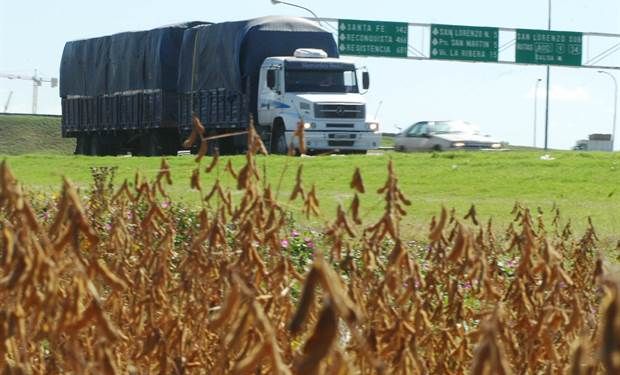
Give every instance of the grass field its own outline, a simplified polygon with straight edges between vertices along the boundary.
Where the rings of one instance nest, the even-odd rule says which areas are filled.
[[[581,231],[587,224],[587,216],[592,217],[601,239],[607,247],[614,247],[620,236],[620,154],[600,153],[552,152],[553,160],[541,160],[541,152],[509,151],[496,153],[474,152],[456,152],[411,154],[387,153],[381,155],[290,158],[278,156],[260,157],[259,164],[267,173],[267,180],[285,203],[293,186],[297,167],[303,164],[303,180],[308,191],[315,182],[324,217],[332,217],[338,204],[348,207],[353,195],[349,185],[355,167],[361,168],[367,192],[362,198],[361,210],[365,222],[377,218],[383,208],[382,197],[375,192],[386,180],[388,159],[393,160],[401,188],[412,202],[405,220],[405,234],[410,238],[419,239],[431,217],[437,214],[443,205],[465,215],[471,204],[475,204],[480,219],[493,218],[497,228],[504,228],[513,219],[510,213],[516,201],[525,204],[534,211],[539,207],[548,214],[546,218],[551,221],[550,211],[556,204],[560,209],[564,220],[570,219],[574,229]],[[11,168],[27,190],[39,193],[58,192],[63,174],[86,190],[90,181],[90,166],[118,166],[117,185],[126,178],[133,182],[134,172],[140,170],[146,177],[152,177],[158,172],[160,158],[115,157],[101,158],[49,155],[6,156]],[[174,195],[173,200],[195,206],[199,205],[197,194],[189,189],[189,177],[196,164],[190,155],[169,158],[175,185],[169,190]],[[208,190],[216,175],[220,175],[224,185],[234,187],[234,180],[224,169],[226,158],[221,158],[218,169],[209,174],[202,173],[203,188]],[[236,156],[231,158],[237,171],[245,161],[244,156]],[[324,223],[322,218],[309,222],[299,219],[305,224],[320,228]],[[287,206],[291,211],[299,213],[299,202]],[[211,159],[205,158],[202,163],[203,169]]]
[[[75,139],[62,139],[60,129],[60,118],[56,117],[17,115],[0,115],[0,154],[12,155],[36,153],[55,154],[63,154],[68,155],[73,153],[75,146]]]
[[[394,142],[395,136],[392,134],[383,134],[381,141],[381,146],[384,147],[392,147],[394,146]]]

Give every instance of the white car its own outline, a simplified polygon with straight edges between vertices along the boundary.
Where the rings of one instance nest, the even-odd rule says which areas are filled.
[[[395,149],[398,151],[421,151],[466,150],[501,149],[502,145],[501,141],[494,139],[487,135],[481,135],[477,126],[464,121],[424,121],[413,124],[395,137]]]

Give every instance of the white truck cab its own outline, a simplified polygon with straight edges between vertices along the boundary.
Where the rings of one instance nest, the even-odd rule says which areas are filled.
[[[271,150],[276,153],[286,153],[289,144],[299,148],[298,139],[292,136],[300,121],[304,124],[306,149],[310,152],[339,152],[364,153],[368,150],[378,148],[380,144],[379,124],[375,121],[366,121],[366,104],[358,86],[357,71],[354,64],[337,58],[328,58],[324,50],[314,49],[297,49],[293,56],[266,58],[260,68],[257,103],[258,122],[261,127],[271,129]],[[368,89],[368,74],[363,72],[364,89]]]

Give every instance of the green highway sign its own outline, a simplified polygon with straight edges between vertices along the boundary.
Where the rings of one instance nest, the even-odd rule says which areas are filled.
[[[392,57],[407,57],[408,43],[408,24],[399,22],[386,22],[355,20],[339,19],[338,30],[339,52],[343,55],[373,56]]]
[[[471,61],[494,62],[498,62],[498,51],[499,29],[491,27],[479,27],[451,25],[431,24],[430,53],[431,59],[459,60]]]
[[[582,66],[582,33],[578,32],[567,32],[540,30],[516,29],[516,45],[515,62],[520,63],[555,65]]]

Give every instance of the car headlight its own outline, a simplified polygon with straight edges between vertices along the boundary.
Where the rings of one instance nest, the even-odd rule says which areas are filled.
[[[312,124],[308,123],[304,123],[304,129],[306,129],[306,130],[311,128],[312,126]]]
[[[502,144],[500,143],[495,143],[491,145],[491,148],[498,149],[496,148],[501,148],[502,146]]]
[[[460,148],[465,146],[465,143],[463,142],[456,142],[452,144],[452,147],[456,148]]]
[[[377,132],[379,128],[379,124],[377,123],[371,122],[373,123],[368,123],[368,128],[370,131]]]

